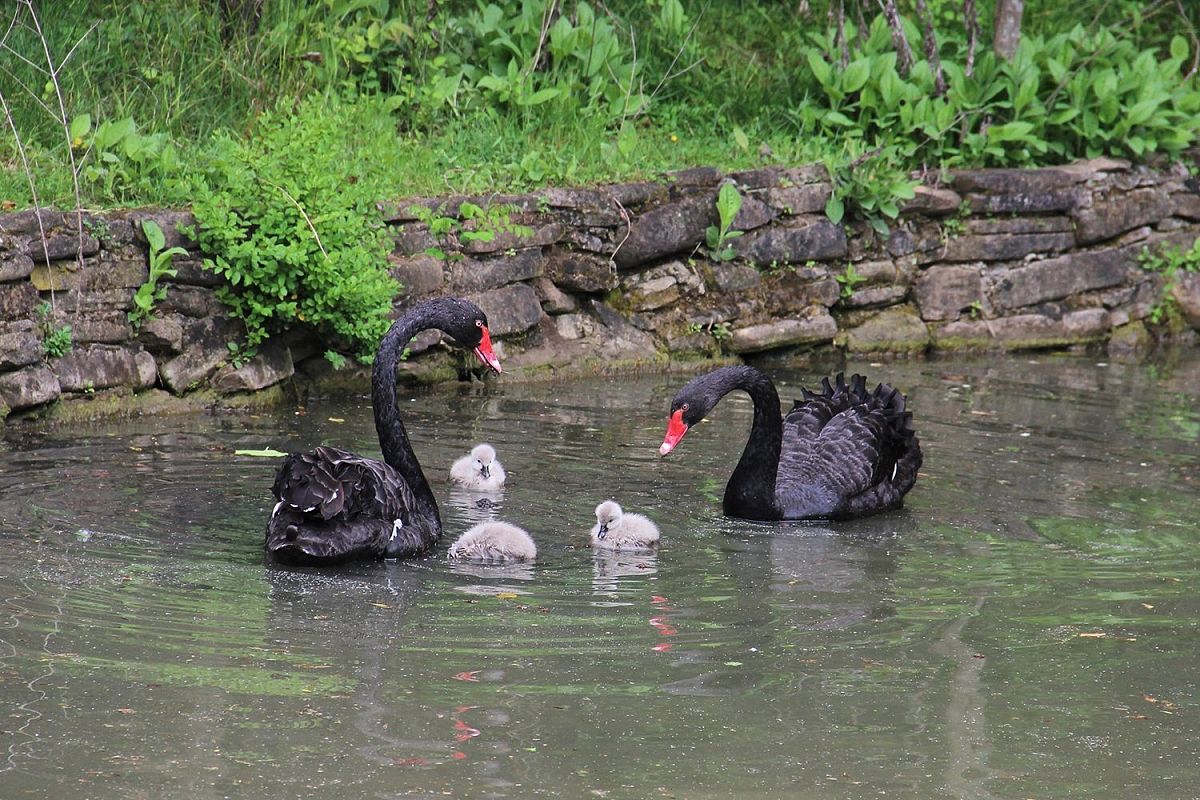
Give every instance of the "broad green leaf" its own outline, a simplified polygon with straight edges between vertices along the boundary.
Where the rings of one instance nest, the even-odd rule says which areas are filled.
[[[235,450],[234,455],[253,457],[270,458],[284,457],[289,454],[268,448],[259,450],[247,449],[243,449]]]
[[[842,200],[836,196],[831,196],[825,207],[825,212],[828,219],[835,224],[841,223],[844,215],[844,204]]]
[[[73,119],[70,124],[69,131],[70,137],[73,142],[86,136],[91,131],[91,119],[90,114],[85,113]]]

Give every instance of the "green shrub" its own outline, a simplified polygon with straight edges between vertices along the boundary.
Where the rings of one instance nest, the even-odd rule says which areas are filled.
[[[193,234],[207,256],[204,264],[229,281],[220,297],[246,325],[245,356],[272,334],[298,322],[312,327],[333,343],[367,358],[388,326],[388,316],[398,285],[388,274],[386,257],[391,241],[374,204],[384,191],[374,177],[373,160],[385,158],[377,151],[394,137],[394,130],[379,105],[362,102],[352,105],[312,98],[293,109],[264,113],[254,133],[246,138],[218,134],[205,169],[194,181],[193,209],[198,223]]]
[[[167,287],[158,285],[158,281],[165,277],[176,277],[177,271],[172,267],[174,256],[187,254],[184,248],[176,246],[165,248],[165,236],[159,224],[152,220],[144,220],[141,225],[148,242],[148,279],[136,291],[134,297],[134,307],[127,315],[130,322],[136,329],[140,327],[141,323],[150,313],[155,303],[165,298]]]
[[[979,51],[973,74],[968,76],[962,61],[965,45],[953,37],[943,39],[942,65],[948,90],[939,97],[929,63],[918,59],[907,75],[900,75],[887,24],[879,16],[852,52],[849,64],[842,69],[833,31],[814,36],[816,45],[805,50],[812,83],[808,101],[794,112],[801,129],[825,136],[858,138],[869,144],[890,143],[909,164],[1022,166],[1103,154],[1139,158],[1152,151],[1177,155],[1200,134],[1200,90],[1193,79],[1184,81],[1181,68],[1190,55],[1186,39],[1174,36],[1165,59],[1152,49],[1141,49],[1107,28],[1092,32],[1080,26],[1048,38],[1025,36],[1011,63],[1000,60],[989,50]],[[918,31],[906,22],[910,42],[921,41]]]

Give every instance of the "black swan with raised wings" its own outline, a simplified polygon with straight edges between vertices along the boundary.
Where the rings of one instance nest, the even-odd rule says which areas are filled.
[[[267,524],[265,548],[274,558],[291,563],[330,564],[356,559],[403,558],[421,554],[433,546],[442,534],[437,502],[412,449],[396,401],[396,367],[401,352],[418,332],[436,328],[450,335],[459,345],[472,349],[496,374],[502,371],[491,344],[487,318],[477,306],[459,298],[442,298],[419,303],[397,319],[382,339],[372,367],[372,397],[376,428],[384,462],[367,458],[334,447],[320,446],[311,452],[289,454],[278,471],[272,490],[277,502]]]
[[[750,365],[720,368],[691,380],[678,392],[672,403],[668,428],[659,453],[666,456],[692,426],[708,415],[724,395],[739,389],[748,393],[753,400],[753,421],[748,441],[726,488],[722,507],[727,516],[758,520],[849,519],[900,507],[904,497],[914,484],[923,458],[902,393],[884,383],[869,392],[864,376],[854,374],[848,384],[840,373],[833,384],[824,377],[820,393],[802,389],[802,397],[781,421],[779,396],[771,380]]]

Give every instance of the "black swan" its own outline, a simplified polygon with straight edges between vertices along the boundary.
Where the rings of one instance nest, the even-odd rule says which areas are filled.
[[[591,529],[591,545],[596,548],[604,548],[616,550],[627,549],[649,549],[658,545],[660,538],[660,531],[655,523],[642,514],[625,512],[617,502],[609,500],[598,505],[595,510],[597,524]]]
[[[534,541],[526,531],[519,527],[504,521],[495,520],[481,523],[471,528],[452,544],[447,554],[451,560],[471,560],[492,563],[504,563],[516,561],[531,561],[535,559],[537,551]]]
[[[410,444],[397,407],[395,370],[400,354],[416,333],[433,327],[450,335],[458,344],[472,349],[496,374],[502,370],[492,348],[486,315],[475,305],[459,298],[440,298],[417,304],[396,320],[381,340],[372,368],[372,397],[376,427],[384,463],[332,447],[319,446],[313,452],[289,454],[278,471],[272,490],[277,502],[266,527],[266,549],[274,558],[291,563],[330,564],[354,559],[402,558],[421,554],[439,541],[441,526],[437,503]]]
[[[734,366],[719,369],[692,379],[678,392],[672,403],[667,431],[659,453],[665,456],[675,447],[690,428],[709,414],[723,396],[736,389],[745,390],[753,400],[753,422],[746,447],[727,485],[723,502],[724,515],[755,520],[848,519],[900,507],[906,494],[914,484],[923,459],[903,394],[884,383],[868,392],[864,376],[853,375],[848,385],[840,373],[831,387],[828,377],[822,379],[823,391],[815,393],[802,388],[803,400],[797,401],[780,423],[780,400],[772,381],[752,366]]]
[[[481,491],[497,491],[503,488],[507,473],[496,457],[495,449],[489,444],[481,443],[473,448],[469,454],[456,460],[451,467],[450,476],[452,481],[469,489]]]

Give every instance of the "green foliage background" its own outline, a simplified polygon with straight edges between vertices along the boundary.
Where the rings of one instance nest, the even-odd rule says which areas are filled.
[[[916,63],[907,74],[898,69],[894,43],[873,1],[845,0],[844,41],[830,15],[832,0],[684,3],[679,0],[562,0],[324,0],[320,1],[58,0],[53,4],[18,4],[0,50],[0,89],[10,135],[0,138],[0,200],[9,205],[102,206],[194,205],[211,265],[231,281],[227,299],[247,323],[249,346],[291,323],[310,323],[359,353],[370,348],[391,292],[373,201],[416,194],[499,191],[642,177],[699,163],[731,168],[824,161],[835,178],[828,216],[858,215],[883,229],[918,179],[946,167],[1054,164],[1100,153],[1135,158],[1182,155],[1200,134],[1200,90],[1195,73],[1200,4],[1098,0],[1069,4],[1027,4],[1021,49],[1010,63],[990,53],[992,0],[977,2],[981,29],[972,69],[967,68],[968,40],[959,0],[929,0],[947,91],[938,95],[912,2],[899,2]]]

